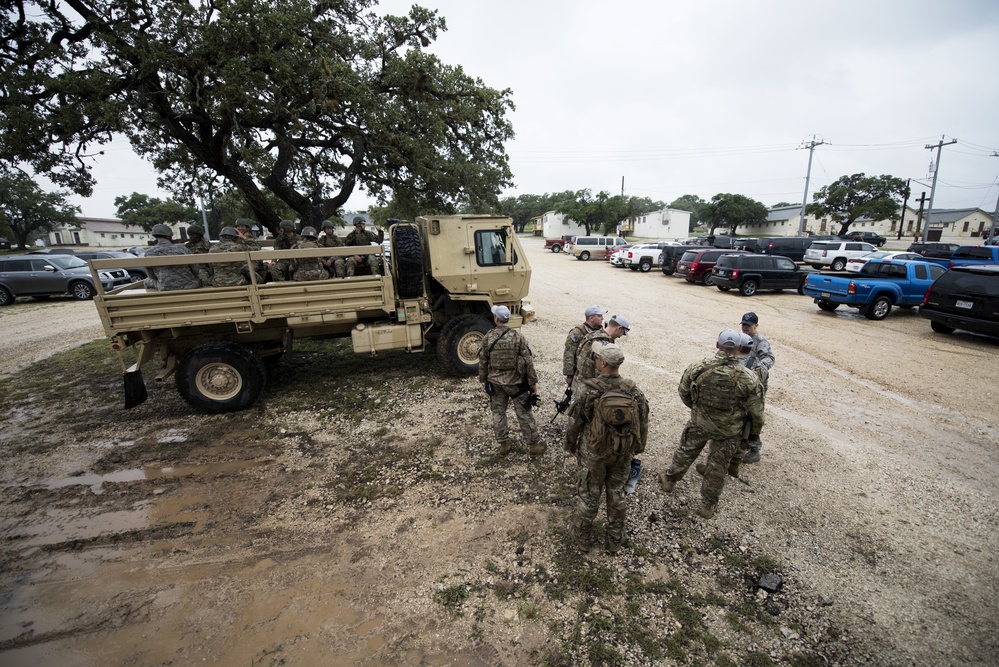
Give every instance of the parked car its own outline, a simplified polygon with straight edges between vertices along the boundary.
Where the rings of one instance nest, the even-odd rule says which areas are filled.
[[[753,247],[746,248],[750,251],[761,254],[785,256],[797,262],[803,261],[805,251],[816,240],[812,237],[768,237],[758,239]]]
[[[695,245],[688,244],[686,245],[672,245],[664,248],[659,258],[659,266],[663,274],[669,276],[674,274],[676,266],[683,254],[689,250],[705,249],[700,245]]]
[[[663,250],[672,244],[665,242],[638,244],[627,250],[623,255],[624,265],[633,271],[650,272],[653,266],[658,264]]]
[[[920,316],[930,321],[932,330],[938,333],[949,334],[957,329],[999,336],[999,265],[971,265],[953,268],[939,277],[928,289],[919,311]]]
[[[624,254],[631,246],[631,244],[625,244],[618,249],[611,253],[609,260],[610,265],[616,268],[624,268]]]
[[[94,251],[92,252],[85,252],[77,253],[76,256],[83,260],[120,258],[129,259],[136,259],[131,253],[115,251]],[[126,268],[133,282],[145,279],[148,275],[148,270],[144,267]]]
[[[88,263],[78,257],[55,253],[47,255],[13,255],[0,257],[0,306],[11,305],[18,296],[30,296],[44,298],[54,295],[69,294],[80,300],[92,299],[96,290]],[[106,290],[131,282],[128,272],[123,269],[106,269],[98,272],[99,279]]]
[[[557,238],[545,240],[545,248],[550,250],[554,253],[558,253],[571,244],[575,236],[569,235],[564,235]]]
[[[848,260],[846,264],[846,270],[849,272],[859,272],[867,261],[871,259],[898,260],[903,260],[916,259],[920,257],[918,254],[909,252],[895,251],[876,251],[866,255]]]
[[[683,254],[676,267],[674,275],[683,278],[689,282],[699,282],[705,286],[714,284],[711,272],[717,261],[721,256],[731,254],[750,254],[743,251],[724,250],[709,248],[708,249],[690,250]]]
[[[609,261],[614,253],[620,250],[623,250],[631,247],[635,244],[628,243],[619,245],[607,247],[604,253],[604,260]]]
[[[810,264],[813,268],[820,269],[828,266],[834,271],[844,271],[847,260],[859,257],[876,250],[875,246],[864,242],[842,241],[820,241],[812,244],[806,251],[804,257],[804,262]]]
[[[54,254],[75,255],[75,250],[68,248],[55,248],[47,247],[45,248],[40,248],[29,251],[28,254],[35,255],[50,255]]]
[[[759,290],[775,290],[792,289],[800,291],[805,278],[812,269],[803,269],[789,258],[781,256],[763,256],[752,254],[727,254],[718,258],[711,272],[711,281],[722,291],[728,291],[735,288],[744,296],[752,296]]]
[[[909,308],[919,305],[930,285],[945,271],[942,267],[917,260],[898,261],[894,260],[872,259],[865,264],[859,274],[849,276],[813,273],[807,277],[802,293],[812,298],[821,311],[833,311],[841,305],[858,308],[865,317],[872,320],[881,320],[888,316],[894,306]]]
[[[0,250],[11,250],[11,244],[7,237],[0,236]]]
[[[999,246],[987,246],[969,245],[960,247],[948,258],[943,258],[924,256],[919,256],[921,261],[937,264],[946,268],[953,268],[957,266],[995,264],[999,264]]]
[[[572,245],[571,254],[578,260],[587,261],[594,255],[602,257],[606,248],[624,244],[627,242],[621,237],[601,236],[577,236]]]
[[[846,240],[866,242],[879,247],[883,246],[887,239],[883,236],[871,231],[853,231],[841,236],[841,239]]]
[[[911,252],[916,253],[925,257],[950,258],[953,254],[960,246],[955,243],[929,242],[914,242],[907,248],[907,252]]]
[[[122,251],[140,257],[144,256],[146,251],[148,247],[138,246],[133,246],[122,249]]]

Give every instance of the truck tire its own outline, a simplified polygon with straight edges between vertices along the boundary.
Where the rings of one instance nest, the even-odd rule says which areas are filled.
[[[15,298],[10,291],[3,287],[0,287],[0,307],[4,306],[8,306],[14,303]]]
[[[396,266],[396,274],[398,293],[401,298],[414,298],[424,295],[422,248],[418,228],[406,225],[393,227],[393,260]]]
[[[181,360],[176,373],[176,386],[183,399],[195,409],[207,413],[223,413],[247,409],[257,400],[266,383],[266,371],[262,361],[248,349],[234,342],[212,342],[193,348]]]
[[[740,293],[744,296],[753,296],[758,290],[758,283],[754,280],[747,280],[740,285]]]
[[[451,373],[457,375],[475,375],[478,370],[478,352],[482,341],[485,335],[492,327],[490,321],[479,315],[465,314],[456,317],[445,325],[437,341],[437,354],[445,368]]]
[[[951,334],[956,330],[953,328],[945,325],[939,322],[931,320],[930,323],[931,329],[935,332],[943,334]]]
[[[76,281],[70,285],[69,290],[73,297],[78,300],[91,300],[94,295],[94,288],[90,283],[83,281]]]
[[[868,319],[878,321],[885,319],[890,314],[892,307],[892,303],[891,298],[885,295],[881,295],[876,297],[864,311],[864,314]]]
[[[562,250],[562,246],[558,244],[556,244],[551,247],[551,251],[554,253],[560,253]]]
[[[830,312],[834,311],[838,308],[840,304],[831,302],[823,299],[816,302],[819,308],[824,311]]]
[[[662,273],[667,276],[672,276],[675,272],[675,265],[671,263],[662,265]]]
[[[846,260],[843,258],[835,258],[830,267],[832,271],[839,272],[845,270]]]
[[[640,263],[638,268],[642,272],[650,272],[652,267],[652,262],[650,258],[643,258]]]

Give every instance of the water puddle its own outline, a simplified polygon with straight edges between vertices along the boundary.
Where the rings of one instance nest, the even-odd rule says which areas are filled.
[[[103,474],[86,474],[57,479],[47,479],[40,481],[39,485],[51,490],[77,485],[87,485],[95,495],[103,493],[103,485],[117,483],[165,479],[193,475],[211,475],[235,472],[259,466],[269,462],[269,460],[239,460],[201,465],[134,468]]]

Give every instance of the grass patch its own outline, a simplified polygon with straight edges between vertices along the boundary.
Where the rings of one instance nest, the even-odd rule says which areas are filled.
[[[444,588],[434,593],[433,599],[445,609],[449,613],[453,616],[459,616],[463,615],[463,607],[470,594],[468,587],[464,584],[456,584]]]

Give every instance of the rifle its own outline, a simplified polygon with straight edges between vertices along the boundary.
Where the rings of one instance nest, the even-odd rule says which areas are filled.
[[[554,423],[557,416],[566,412],[571,402],[573,394],[571,386],[567,386],[562,399],[558,400],[553,399],[556,408],[556,412],[549,423]]]

